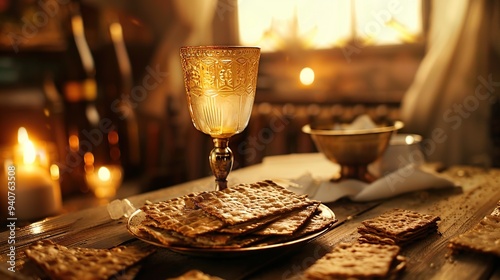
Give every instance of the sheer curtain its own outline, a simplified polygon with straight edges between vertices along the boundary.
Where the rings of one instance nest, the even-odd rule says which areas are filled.
[[[492,15],[491,9],[494,1],[482,0],[432,0],[428,51],[421,64],[413,83],[408,90],[402,102],[402,119],[406,124],[405,131],[424,135],[424,151],[429,161],[438,161],[447,165],[456,164],[476,164],[486,166],[490,166],[492,145],[489,132],[490,108],[495,99],[495,87],[500,90],[500,80],[488,73],[488,49],[489,33]]]

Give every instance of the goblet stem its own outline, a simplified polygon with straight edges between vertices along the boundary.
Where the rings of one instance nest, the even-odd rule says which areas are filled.
[[[227,188],[227,177],[232,169],[233,163],[233,155],[231,150],[228,146],[229,142],[229,138],[212,138],[215,147],[211,150],[209,158],[210,166],[213,173],[215,177],[216,187],[217,190],[222,190]]]

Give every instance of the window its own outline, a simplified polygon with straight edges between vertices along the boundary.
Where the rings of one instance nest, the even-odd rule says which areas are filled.
[[[422,14],[422,2],[417,0],[275,0],[238,0],[239,42],[244,45],[259,45],[264,53],[290,49],[325,49],[344,46],[353,42],[363,45],[389,45],[411,43],[421,41],[423,31]]]

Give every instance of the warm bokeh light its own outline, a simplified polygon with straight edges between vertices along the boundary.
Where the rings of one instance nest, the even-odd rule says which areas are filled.
[[[52,164],[50,167],[49,171],[50,171],[51,178],[54,180],[58,180],[60,176],[60,173],[59,168],[56,164]]]
[[[77,134],[71,134],[68,141],[69,143],[70,150],[74,152],[78,152],[79,148],[79,138]]]
[[[409,145],[413,144],[415,142],[415,138],[411,135],[407,135],[405,138],[405,143]]]
[[[109,28],[111,36],[114,41],[120,39],[118,38],[122,38],[123,34],[123,33],[122,29],[121,24],[117,23],[112,23]]]
[[[92,126],[98,126],[98,124],[101,118],[98,111],[97,112],[97,108],[93,106],[90,106],[86,108],[86,116],[88,120]]]
[[[300,73],[300,82],[304,85],[308,86],[310,85],[314,82],[315,76],[314,70],[308,67],[306,67],[302,69]]]
[[[103,181],[109,181],[111,177],[111,176],[110,172],[108,168],[103,166],[104,167],[100,167],[98,171],[98,178]]]
[[[119,133],[118,135],[117,131],[113,130],[108,133],[108,142],[113,145],[114,145],[118,144],[119,140]]]
[[[84,155],[84,161],[85,165],[93,165],[94,163],[94,155],[90,152],[86,152]]]

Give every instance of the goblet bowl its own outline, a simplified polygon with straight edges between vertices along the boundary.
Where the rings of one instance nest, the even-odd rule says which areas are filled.
[[[392,134],[403,127],[404,123],[397,121],[391,124],[377,124],[376,127],[364,129],[342,129],[345,125],[336,123],[316,124],[308,124],[303,127],[302,131],[310,135],[318,151],[322,153],[331,161],[340,165],[341,169],[339,174],[335,175],[331,180],[338,181],[345,179],[357,179],[366,182],[374,182],[378,177],[368,172],[368,165],[374,162],[382,156],[386,150],[391,138]]]

